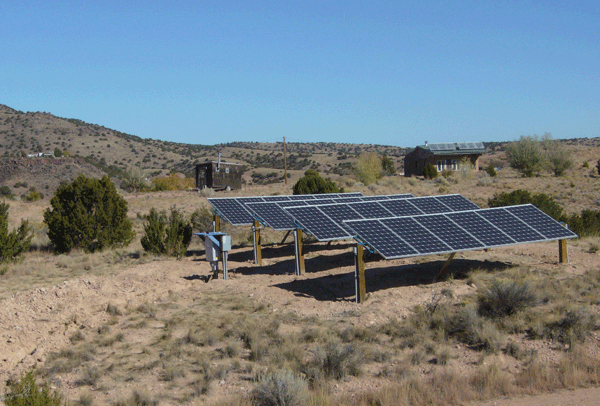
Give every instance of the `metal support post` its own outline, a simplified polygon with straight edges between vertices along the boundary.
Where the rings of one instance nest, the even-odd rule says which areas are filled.
[[[355,281],[356,303],[364,303],[366,300],[366,289],[365,266],[363,257],[364,253],[364,248],[362,244],[358,244],[353,248],[355,259]]]
[[[262,265],[262,254],[261,245],[260,226],[260,222],[254,219],[252,228],[253,232],[254,255],[255,257],[255,264]]]
[[[215,214],[213,217],[213,231],[216,232],[220,232],[221,224],[221,220],[220,216]]]
[[[302,229],[297,229],[296,232],[297,237],[298,259],[298,275],[304,275],[305,271],[305,263],[303,249],[303,233]]]
[[[227,263],[228,253],[227,251],[223,251],[222,253],[223,271],[224,276],[224,280],[227,280],[228,278],[228,270]]]
[[[567,263],[569,262],[568,255],[567,244],[567,240],[565,239],[561,239],[563,240],[558,240],[559,254],[559,263]],[[569,227],[568,226],[565,222],[564,225],[567,229]]]

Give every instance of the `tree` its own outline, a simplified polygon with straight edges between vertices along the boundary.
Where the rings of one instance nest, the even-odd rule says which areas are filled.
[[[535,136],[521,136],[519,140],[508,144],[506,148],[506,153],[510,166],[522,172],[524,176],[531,177],[538,173],[544,165],[546,158],[538,136],[534,135]]]
[[[63,153],[59,148],[55,148],[54,151],[54,156],[57,157],[62,157],[63,155]]]
[[[374,152],[370,152],[368,153],[361,153],[358,158],[357,162],[354,169],[357,180],[361,181],[364,185],[368,185],[374,183],[381,177],[383,170],[382,161],[378,154]]]
[[[293,187],[293,195],[304,194],[313,194],[336,193],[343,192],[343,188],[341,189],[328,178],[324,179],[314,170],[310,169],[305,172],[305,176],[299,179],[297,183]]]
[[[383,155],[382,159],[381,159],[383,174],[388,176],[396,174],[396,169],[393,161],[387,155]]]
[[[427,163],[424,168],[423,173],[424,177],[427,179],[432,179],[437,178],[438,174],[437,168],[430,163]]]
[[[50,202],[51,206],[44,213],[44,221],[48,227],[48,236],[58,253],[67,253],[73,248],[81,248],[87,252],[101,251],[106,248],[124,246],[128,245],[135,235],[132,229],[132,224],[127,218],[127,202],[118,194],[114,185],[106,175],[100,180],[79,175],[71,184],[64,184],[59,187]]]
[[[599,175],[600,175],[600,160],[598,160],[597,163],[596,168]]]
[[[169,217],[164,211],[159,212],[153,207],[147,217],[144,227],[145,235],[141,238],[141,243],[145,251],[154,253],[160,255],[174,256],[178,258],[182,257],[185,253],[191,241],[192,235],[192,225],[191,221],[185,219],[183,214],[176,208],[172,206]]]
[[[19,227],[10,232],[8,230],[8,217],[9,205],[5,203],[0,203],[0,262],[5,262],[17,259],[21,254],[29,249],[33,233],[33,232],[27,220],[22,220]]]
[[[567,149],[558,141],[552,139],[550,133],[546,133],[542,138],[542,146],[546,155],[546,165],[551,172],[552,172],[557,176],[562,176],[566,170],[571,168],[573,166],[574,162]]]

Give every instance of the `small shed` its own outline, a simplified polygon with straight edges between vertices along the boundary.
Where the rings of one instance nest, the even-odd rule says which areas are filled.
[[[225,189],[230,190],[237,189],[241,189],[242,183],[243,165],[234,163],[231,163],[220,161],[212,161],[196,164],[196,185],[197,189],[212,188],[216,190],[221,190]]]
[[[436,167],[438,171],[449,170],[461,171],[461,164],[465,159],[473,165],[475,171],[479,171],[479,157],[486,152],[483,142],[436,143],[432,144],[425,142],[425,145],[417,147],[406,155],[404,159],[404,176],[416,176],[423,175],[424,167],[429,163]]]

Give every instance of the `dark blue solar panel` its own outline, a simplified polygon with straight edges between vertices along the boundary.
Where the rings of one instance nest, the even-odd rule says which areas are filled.
[[[312,200],[314,199],[314,195],[290,195],[289,198],[291,200]]]
[[[362,201],[362,198],[360,197],[342,197],[344,198],[339,198],[333,199],[335,203],[347,203],[358,202]]]
[[[445,216],[456,223],[468,233],[483,243],[487,246],[499,246],[513,244],[516,242],[506,234],[488,222],[474,211],[468,212],[449,213]]]
[[[396,200],[389,200],[381,201],[378,203],[389,211],[395,216],[399,217],[406,216],[411,216],[423,214],[424,213],[411,203],[412,199],[408,200],[404,199],[400,199]]]
[[[368,219],[372,219],[390,217],[394,215],[382,206],[377,202],[361,202],[359,203],[350,203],[349,206],[354,210],[360,214],[363,218]]]
[[[523,205],[521,206],[516,206],[506,207],[505,209],[533,228],[547,238],[553,239],[570,238],[576,237],[576,235],[565,227],[560,224],[552,218],[534,206],[532,205]]]
[[[435,196],[436,199],[444,204],[454,211],[459,211],[476,210],[481,208],[461,195],[455,194],[453,195],[449,195]]]
[[[286,201],[290,201],[289,196],[264,196],[263,198],[265,202]]]
[[[260,203],[249,203],[247,206],[260,220],[264,224],[276,230],[290,230],[294,228],[293,219],[275,202],[264,202]]]
[[[334,239],[346,238],[350,237],[349,233],[343,229],[333,220],[320,211],[318,206],[302,206],[300,207],[288,207],[284,208],[294,219],[294,220],[299,226],[313,235],[320,241],[326,241]]]
[[[234,225],[243,225],[252,224],[253,220],[253,216],[235,198],[209,198],[208,200],[215,209],[216,212],[227,221]]]
[[[332,198],[324,198],[316,200],[313,204],[313,202],[309,203],[312,205],[317,205],[332,204],[336,203],[334,199]]]
[[[419,223],[451,247],[455,251],[483,248],[484,244],[467,233],[443,214],[438,215],[421,216],[413,218]]]
[[[441,213],[453,211],[452,209],[440,202],[434,197],[421,197],[419,198],[413,198],[409,200],[409,201],[424,213],[429,214]]]
[[[484,218],[507,234],[512,238],[518,242],[530,242],[544,240],[545,237],[518,219],[504,208],[497,208],[495,209],[490,209],[482,211],[479,214]]]
[[[354,235],[356,235],[370,247],[386,258],[393,257],[414,256],[419,254],[416,251],[397,236],[389,232],[379,221],[375,220],[363,221],[349,221],[344,224],[352,230]]]
[[[391,218],[380,220],[380,222],[401,238],[419,253],[423,254],[445,252],[452,251],[451,247],[447,245],[441,240],[418,223],[412,218],[405,217],[403,218]]]
[[[319,206],[319,209],[337,223],[338,225],[343,226],[343,221],[346,220],[360,219],[364,217],[362,217],[354,210],[349,206],[345,204],[334,204],[330,205],[325,205]]]
[[[303,200],[298,200],[294,201],[281,201],[275,202],[278,206],[283,207],[290,207],[297,206],[310,205],[314,203],[314,200],[305,201]]]

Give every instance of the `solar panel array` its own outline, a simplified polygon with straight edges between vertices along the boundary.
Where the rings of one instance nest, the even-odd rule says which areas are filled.
[[[343,223],[360,240],[387,259],[391,259],[424,255],[449,253],[453,252],[535,242],[551,241],[561,239],[575,238],[578,236],[532,205],[524,205],[466,211],[419,215],[410,217],[393,217],[365,220],[347,220]]]
[[[389,197],[385,200],[326,205],[285,207],[282,209],[291,216],[296,226],[311,234],[320,241],[327,241],[352,238],[354,235],[353,231],[346,226],[348,220],[368,220],[391,217],[412,216],[434,213],[441,213],[458,212],[466,210],[476,210],[480,208],[462,196],[456,194],[452,195],[421,197]]]
[[[293,218],[285,209],[292,207],[304,207],[309,206],[330,207],[343,207],[349,204],[359,204],[363,200],[371,200],[372,196],[368,197],[357,197],[329,199],[308,200],[300,201],[296,200],[291,202],[255,202],[247,204],[246,207],[261,223],[276,230],[290,230],[297,228]],[[414,197],[410,194],[400,194],[398,195],[385,195],[384,199],[403,199],[409,197]],[[353,210],[354,216],[344,218],[365,218],[357,215]],[[318,210],[314,212],[310,211],[313,215],[319,216]],[[312,220],[306,220],[307,223]]]
[[[262,196],[248,197],[222,198],[208,198],[216,213],[224,219],[234,225],[250,225],[254,220],[254,215],[247,209],[247,204],[259,202],[297,202],[302,201],[306,202],[310,201],[326,203],[332,203],[362,196],[358,191],[351,193],[344,193],[305,195]]]

